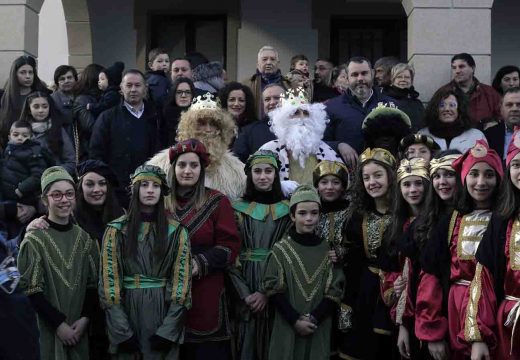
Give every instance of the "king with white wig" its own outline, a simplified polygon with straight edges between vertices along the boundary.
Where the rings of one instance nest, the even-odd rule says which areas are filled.
[[[294,183],[313,185],[313,170],[318,163],[324,160],[343,162],[340,156],[328,145],[322,140],[328,120],[324,105],[320,103],[310,104],[303,89],[298,88],[294,90],[289,90],[282,95],[280,107],[269,113],[272,132],[276,135],[277,139],[264,144],[260,149],[265,150],[270,150],[277,153],[281,162],[280,177],[282,181],[290,181]],[[286,192],[287,185],[282,186]]]
[[[208,93],[194,99],[190,108],[181,115],[178,127],[176,141],[180,142],[190,139],[196,139],[204,144],[209,154],[210,162],[206,170],[205,181],[205,186],[220,191],[233,201],[240,198],[245,190],[246,178],[243,170],[244,164],[228,150],[231,142],[236,132],[236,125],[230,114],[221,108],[220,103],[214,100],[212,94]],[[169,182],[175,176],[169,160],[169,149],[164,149],[146,163],[161,167],[167,175]]]

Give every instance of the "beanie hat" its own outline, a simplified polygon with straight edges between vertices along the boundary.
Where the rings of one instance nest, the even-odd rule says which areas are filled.
[[[122,74],[124,70],[125,64],[122,62],[115,62],[113,65],[107,68],[103,71],[101,72],[105,73],[106,77],[107,77],[109,86],[118,86],[121,84],[122,80]]]
[[[167,183],[166,176],[164,172],[160,167],[152,165],[145,164],[138,167],[135,171],[130,177],[132,185],[138,181],[151,181],[157,183],[161,185],[162,196],[165,196],[169,194],[170,189]]]
[[[309,185],[301,185],[296,188],[290,199],[290,208],[292,208],[299,203],[304,202],[316,202],[321,206],[320,198],[315,188]]]
[[[201,163],[204,168],[209,165],[209,154],[206,149],[203,143],[196,139],[189,139],[184,141],[179,142],[173,146],[169,150],[169,159],[171,164],[182,154],[188,153],[192,152],[198,155]]]
[[[99,160],[94,160],[90,159],[80,163],[77,167],[78,176],[79,178],[83,177],[87,173],[93,172],[103,177],[113,186],[118,186],[118,181],[114,173],[108,165],[103,162]]]
[[[58,181],[68,181],[74,185],[74,181],[72,177],[63,167],[59,166],[54,166],[46,169],[43,173],[41,177],[41,187],[42,193],[45,193],[46,189],[52,184]]]
[[[506,167],[508,167],[512,160],[520,151],[520,132],[516,131],[513,135],[509,144],[507,151],[506,163]]]
[[[466,177],[470,170],[476,163],[485,162],[493,168],[500,178],[503,178],[503,169],[501,160],[496,151],[488,147],[488,145],[485,140],[477,140],[476,144],[463,155],[452,163],[452,167],[460,174],[462,182],[465,186]]]
[[[193,69],[193,82],[200,81],[206,81],[210,79],[215,78],[222,77],[223,72],[223,68],[221,63],[216,61],[198,65],[197,67]]]

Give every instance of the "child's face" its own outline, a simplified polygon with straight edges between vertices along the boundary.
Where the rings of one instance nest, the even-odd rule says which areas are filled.
[[[164,71],[166,74],[169,70],[170,62],[168,54],[160,54],[151,62],[149,62],[149,66],[152,71]]]
[[[302,234],[309,234],[314,233],[314,231],[318,222],[319,218],[320,211],[319,204],[315,202],[302,202],[297,204],[294,214],[295,215],[291,214],[291,218],[294,223],[295,227],[297,233]]]
[[[304,60],[298,60],[295,65],[294,69],[297,70],[299,70],[307,74],[309,73],[308,65],[308,61]]]
[[[103,91],[105,91],[108,87],[108,78],[107,78],[105,73],[103,72],[102,71],[99,75],[98,80],[98,88]]]
[[[32,133],[31,129],[27,128],[22,128],[12,127],[10,131],[10,133],[8,137],[10,145],[11,144],[21,144],[25,142],[26,140],[31,138],[32,134]]]
[[[46,121],[49,115],[49,104],[47,99],[43,97],[37,97],[32,100],[29,105],[30,109],[31,115],[34,121],[39,122]]]

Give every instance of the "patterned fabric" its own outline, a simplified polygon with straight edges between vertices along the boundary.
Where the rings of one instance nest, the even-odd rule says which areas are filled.
[[[280,179],[284,181],[290,179],[289,159],[288,150],[286,145],[280,145],[279,140],[273,140],[263,145],[260,149],[263,150],[268,150],[272,151],[277,154],[281,163],[280,174]],[[315,154],[318,162],[325,160],[336,161],[343,163],[343,161],[339,155],[328,145],[324,142],[322,142],[317,153]],[[310,183],[312,184],[312,178]]]

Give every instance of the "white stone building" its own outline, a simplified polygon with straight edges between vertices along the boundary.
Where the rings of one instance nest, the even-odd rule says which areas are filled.
[[[0,80],[5,82],[12,59],[25,53],[38,58],[41,78],[51,81],[54,68],[63,63],[69,63],[81,69],[92,61],[107,66],[118,60],[124,61],[127,68],[136,67],[144,70],[147,51],[156,46],[167,48],[173,56],[181,56],[187,51],[196,49],[212,60],[222,61],[230,79],[242,79],[254,72],[257,50],[266,43],[279,49],[282,70],[287,72],[290,56],[304,52],[312,61],[319,56],[342,62],[352,55],[364,55],[372,59],[387,55],[395,55],[414,64],[416,71],[415,85],[424,100],[428,100],[434,90],[449,80],[450,74],[449,60],[454,53],[467,52],[474,56],[477,64],[477,78],[488,84],[497,68],[507,64],[520,65],[520,0],[234,0],[0,0]]]

